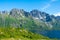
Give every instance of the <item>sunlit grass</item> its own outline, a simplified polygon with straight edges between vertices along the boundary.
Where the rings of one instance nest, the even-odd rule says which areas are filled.
[[[10,27],[8,28],[9,27],[4,28],[0,27],[0,40],[31,40],[44,39],[49,39],[49,38],[44,36],[33,33],[25,29],[21,28]]]

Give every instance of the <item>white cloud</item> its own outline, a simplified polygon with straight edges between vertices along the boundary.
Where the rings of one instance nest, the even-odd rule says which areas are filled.
[[[55,16],[60,16],[60,12],[53,14]]]
[[[45,5],[42,9],[44,10],[48,8],[49,6],[50,8],[50,4]]]
[[[46,5],[41,9],[44,10],[45,10],[51,6],[51,2],[52,3],[56,1],[58,0],[50,0],[49,4],[48,2],[47,5]]]

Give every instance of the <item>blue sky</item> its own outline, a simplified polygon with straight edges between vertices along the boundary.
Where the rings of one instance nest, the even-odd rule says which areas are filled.
[[[9,10],[8,11],[12,9],[13,8],[24,9],[26,11],[30,11],[34,9],[39,9],[37,10],[43,11],[50,14],[56,14],[57,15],[58,14],[59,16],[60,12],[60,0],[0,0],[0,9],[1,11],[5,10]]]

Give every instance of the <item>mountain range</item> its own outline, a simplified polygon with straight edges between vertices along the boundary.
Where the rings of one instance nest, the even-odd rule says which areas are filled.
[[[41,34],[45,36],[48,36],[49,38],[53,38],[47,35],[52,34],[53,36],[54,32],[53,34],[54,31],[53,30],[60,30],[60,16],[49,15],[48,13],[40,11],[36,9],[33,10],[29,12],[25,11],[22,9],[13,8],[13,10],[12,8],[9,12],[7,11],[0,11],[0,27],[6,27],[4,28],[8,27],[12,27],[21,28],[25,29],[34,33]],[[60,38],[60,36],[58,37],[52,37],[55,38]],[[51,31],[52,31],[52,32],[51,33]],[[59,35],[60,35],[60,34],[59,33]],[[59,31],[59,32],[60,32],[60,31]]]

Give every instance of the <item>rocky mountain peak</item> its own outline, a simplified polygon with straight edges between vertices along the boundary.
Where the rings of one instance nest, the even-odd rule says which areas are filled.
[[[44,12],[42,12],[38,10],[32,10],[30,13],[31,16],[36,19],[42,20],[47,22],[52,20],[49,14],[48,14]]]
[[[15,8],[10,11],[10,15],[17,17],[18,16],[23,16],[24,10],[23,9],[19,9]]]

